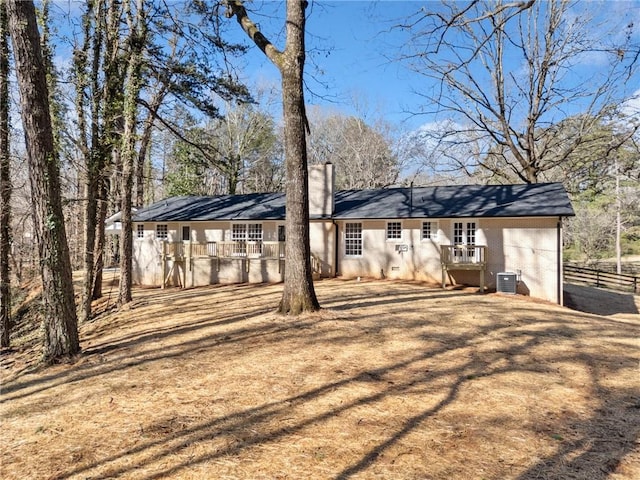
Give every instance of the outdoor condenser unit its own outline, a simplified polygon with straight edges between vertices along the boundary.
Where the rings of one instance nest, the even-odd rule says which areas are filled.
[[[497,292],[503,293],[514,294],[516,293],[517,285],[517,274],[510,272],[501,272],[497,274]]]

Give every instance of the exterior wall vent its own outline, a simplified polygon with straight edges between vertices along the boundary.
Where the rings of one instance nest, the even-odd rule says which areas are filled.
[[[511,294],[515,294],[517,287],[517,274],[510,272],[501,272],[497,274],[497,292]]]

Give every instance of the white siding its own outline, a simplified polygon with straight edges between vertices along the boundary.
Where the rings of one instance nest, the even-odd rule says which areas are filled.
[[[386,241],[386,221],[362,221],[363,231],[363,255],[359,257],[344,257],[344,221],[338,222],[340,227],[339,244],[339,272],[342,276],[353,278],[358,276],[379,278],[384,277],[441,283],[440,245],[452,244],[453,224],[457,221],[467,222],[476,221],[476,245],[487,245],[487,267],[485,282],[487,287],[495,288],[496,273],[507,271],[521,274],[518,292],[554,302],[559,300],[558,266],[557,217],[544,218],[468,219],[427,219],[438,223],[438,234],[435,240],[422,240],[422,219],[404,220],[402,240]],[[457,283],[479,284],[479,271],[449,271],[449,276]],[[396,245],[406,245],[406,251],[396,251]]]

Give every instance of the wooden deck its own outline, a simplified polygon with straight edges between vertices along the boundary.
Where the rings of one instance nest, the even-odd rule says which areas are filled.
[[[213,241],[209,242],[194,242],[185,241],[181,242],[163,242],[162,255],[173,259],[196,258],[224,258],[235,259],[239,258],[276,259],[283,259],[285,254],[285,242],[235,242],[229,241],[217,242]]]
[[[449,271],[462,270],[478,270],[480,273],[480,291],[484,292],[485,287],[486,255],[487,247],[483,245],[441,245],[442,286],[444,289],[446,285],[447,274]]]
[[[184,287],[186,280],[186,272],[192,268],[192,263],[194,259],[210,258],[216,261],[216,269],[220,268],[220,259],[245,260],[279,260],[279,271],[283,266],[285,255],[285,242],[262,242],[258,241],[252,242],[235,242],[229,241],[217,242],[213,241],[207,242],[179,241],[175,242],[163,241],[161,257],[162,265],[162,289],[166,286],[168,279],[177,268],[180,286]],[[249,271],[250,262],[244,262],[244,268]],[[167,267],[171,261],[171,268]]]

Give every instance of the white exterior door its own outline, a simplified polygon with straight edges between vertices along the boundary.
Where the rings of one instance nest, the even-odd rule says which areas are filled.
[[[477,261],[475,248],[463,248],[467,246],[474,246],[476,242],[476,222],[472,221],[453,222],[453,242],[454,246],[459,247],[454,250],[454,259],[465,263]]]

